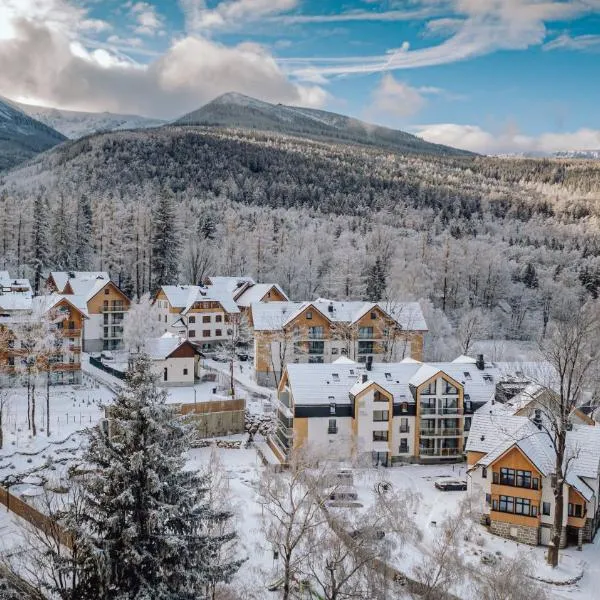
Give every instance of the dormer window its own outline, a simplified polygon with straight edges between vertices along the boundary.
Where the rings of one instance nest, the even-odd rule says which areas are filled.
[[[391,379],[391,373],[387,373],[386,371],[385,376],[386,380],[390,381]]]
[[[487,383],[491,383],[493,382],[493,378],[491,374],[484,374],[483,376],[483,380]]]
[[[334,382],[339,382],[340,378],[338,373],[333,373],[332,376]]]
[[[465,380],[471,380],[472,378],[470,372],[465,372],[463,373]]]

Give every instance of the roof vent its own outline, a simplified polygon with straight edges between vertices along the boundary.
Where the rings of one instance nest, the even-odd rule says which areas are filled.
[[[536,425],[538,429],[542,430],[542,420],[541,409],[537,408],[534,410],[534,414],[532,418],[532,422]]]
[[[367,356],[366,361],[366,369],[367,371],[371,371],[372,369],[373,357],[371,356]]]
[[[328,311],[329,313],[333,313],[334,311],[334,307],[333,302],[330,302],[329,306],[328,304]]]
[[[362,375],[362,383],[366,383],[368,379],[367,375],[368,374],[364,373]]]
[[[485,435],[481,435],[481,441],[484,441],[485,439]]]
[[[482,370],[484,370],[485,367],[484,356],[483,354],[478,354],[477,356],[476,365],[477,369]]]

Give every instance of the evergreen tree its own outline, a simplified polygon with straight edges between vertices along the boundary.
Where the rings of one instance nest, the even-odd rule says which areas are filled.
[[[44,200],[41,194],[38,194],[34,201],[30,259],[29,260],[29,265],[34,274],[34,294],[39,294],[40,290],[41,276],[44,269],[50,267],[51,255],[49,244],[49,235],[50,231],[49,218],[49,208],[47,200]]]
[[[75,250],[75,255],[74,260],[76,269],[82,271],[90,269],[92,250],[92,216],[93,216],[91,204],[88,195],[82,194],[77,201],[76,229]]]
[[[373,264],[369,269],[367,273],[366,284],[366,299],[373,302],[378,302],[384,297],[387,284],[387,276],[381,260],[378,256]]]
[[[85,455],[90,474],[83,482],[85,508],[78,529],[81,542],[76,545],[87,549],[89,560],[81,578],[81,589],[96,589],[96,598],[104,600],[189,600],[203,598],[208,587],[216,582],[228,582],[239,567],[242,561],[224,562],[221,550],[235,538],[235,533],[214,534],[232,515],[214,510],[209,501],[210,477],[185,469],[185,454],[190,446],[191,430],[180,422],[171,407],[165,404],[166,392],[157,388],[149,357],[142,356],[132,365],[125,390],[118,394],[111,409],[111,437],[97,427],[90,434],[90,443]]]
[[[72,242],[69,229],[70,217],[67,201],[63,194],[61,194],[55,210],[52,230],[53,246],[55,253],[55,266],[61,270],[66,270],[70,269],[73,263],[72,248]]]
[[[153,282],[154,290],[165,284],[176,283],[178,271],[178,257],[180,245],[176,223],[176,211],[171,192],[163,190],[152,213],[152,260]]]

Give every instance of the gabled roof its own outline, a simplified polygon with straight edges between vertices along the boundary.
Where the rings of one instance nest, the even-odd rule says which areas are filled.
[[[440,373],[440,369],[429,364],[423,364],[410,379],[409,384],[415,387],[418,387],[433,377]]]
[[[90,288],[95,280],[111,281],[108,272],[102,271],[51,271],[50,275],[58,289],[59,294],[63,291],[67,283],[70,283],[74,293],[80,295],[85,294],[85,290]],[[77,286],[77,292],[75,288]]]
[[[196,353],[200,353],[191,342],[170,333],[166,333],[162,337],[148,339],[144,345],[144,352],[151,358],[155,360],[164,360],[168,358],[179,348],[184,345],[188,345],[192,347]]]
[[[224,311],[230,314],[235,314],[241,312],[229,292],[221,291],[212,287],[204,288],[200,287],[195,290],[190,290],[187,303],[185,307],[181,312],[183,314],[187,314],[193,307],[196,302],[211,301],[217,302],[223,307]]]
[[[251,306],[254,302],[260,302],[267,293],[274,287],[285,299],[289,298],[278,284],[270,283],[258,284],[250,285],[244,289],[239,293],[234,294],[234,298],[238,306],[247,307]]]
[[[190,295],[195,295],[200,288],[200,286],[192,285],[163,285],[161,289],[170,305],[174,308],[184,309],[188,304]]]
[[[219,287],[233,294],[238,288],[241,288],[247,285],[254,285],[255,283],[252,277],[248,276],[211,276],[205,279],[205,283],[210,286]]]
[[[42,313],[46,313],[56,306],[63,300],[77,310],[85,318],[89,318],[87,310],[87,305],[85,301],[81,296],[65,295],[55,293],[47,295],[34,297],[32,306],[33,310],[38,310]]]

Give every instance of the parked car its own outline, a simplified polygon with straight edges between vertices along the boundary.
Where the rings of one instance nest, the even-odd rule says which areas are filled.
[[[436,481],[434,485],[438,489],[442,491],[467,491],[467,485],[466,481],[462,480],[443,480],[441,481]]]

